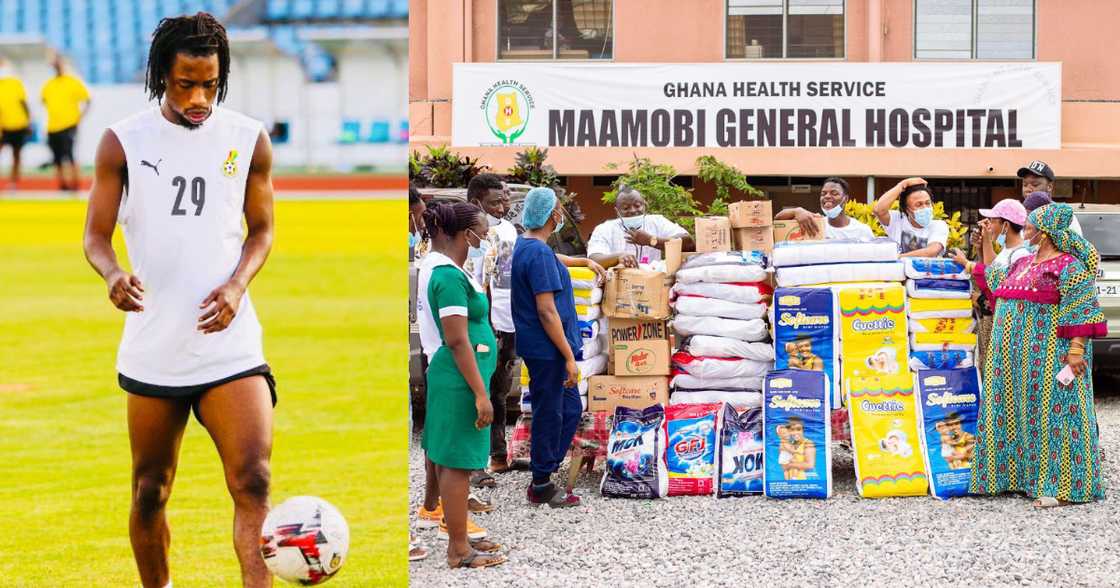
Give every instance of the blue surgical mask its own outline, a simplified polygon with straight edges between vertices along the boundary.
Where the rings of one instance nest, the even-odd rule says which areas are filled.
[[[565,223],[563,216],[560,221],[555,227],[553,231],[553,233],[558,233],[563,227]]]
[[[1001,249],[1006,248],[1006,231],[1000,233],[996,238],[996,242]]]
[[[822,212],[825,214],[828,219],[834,219],[838,217],[843,211],[843,206],[837,206],[829,209],[822,208]]]
[[[644,225],[645,215],[637,215],[639,216],[623,217],[620,219],[623,225],[626,229],[635,230],[642,228]]]
[[[483,250],[480,248],[469,246],[468,251],[468,257],[472,259],[476,259],[483,256]]]
[[[930,207],[926,207],[918,210],[913,213],[914,220],[920,227],[924,228],[929,226],[933,219],[933,209]]]
[[[422,240],[420,234],[415,232],[409,232],[409,245],[410,249],[414,249]]]

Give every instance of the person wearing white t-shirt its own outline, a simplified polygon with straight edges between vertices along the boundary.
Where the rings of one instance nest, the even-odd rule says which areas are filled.
[[[495,425],[491,427],[491,455],[488,473],[484,472],[477,474],[474,481],[483,486],[490,486],[495,483],[490,473],[504,473],[509,471],[506,437],[506,403],[511,387],[512,371],[516,363],[515,329],[512,316],[510,288],[513,250],[518,237],[516,227],[505,218],[510,206],[508,190],[498,175],[483,172],[468,182],[467,195],[470,202],[483,210],[490,229],[479,250],[472,250],[473,274],[478,282],[483,285],[491,301],[491,322],[498,344],[498,364],[490,382],[490,393]]]
[[[849,184],[841,178],[831,176],[823,182],[820,194],[821,211],[828,220],[825,230],[825,239],[869,241],[875,237],[869,226],[852,218],[843,211],[849,197]],[[802,207],[784,209],[775,216],[775,220],[796,220],[804,233],[815,237],[817,234],[816,215]]]
[[[906,178],[881,196],[874,205],[874,213],[887,232],[887,236],[898,244],[903,257],[939,257],[946,251],[949,234],[949,228],[946,222],[933,219],[933,205],[932,192],[923,178]],[[899,210],[890,209],[895,202],[899,200]]]
[[[603,222],[594,229],[587,247],[588,256],[605,268],[621,265],[632,269],[642,264],[650,264],[662,260],[666,241],[680,237],[683,241],[683,250],[694,249],[694,242],[687,230],[661,215],[647,213],[647,204],[643,196],[636,190],[624,187],[619,190],[615,203],[618,218]]]

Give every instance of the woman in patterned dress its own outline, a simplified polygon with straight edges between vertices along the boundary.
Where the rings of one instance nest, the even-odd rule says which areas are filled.
[[[1034,507],[1048,507],[1099,500],[1104,496],[1090,365],[1092,338],[1106,335],[1106,323],[1096,296],[1095,279],[1100,255],[1085,239],[1069,230],[1074,211],[1066,204],[1050,204],[1031,213],[1024,234],[1037,251],[1005,268],[973,266],[973,275],[984,278],[997,300],[990,351],[984,363],[984,389],[977,425],[977,442],[969,492],[976,494],[1023,493],[1035,499]],[[1067,365],[1076,377],[1067,386],[1056,378]]]

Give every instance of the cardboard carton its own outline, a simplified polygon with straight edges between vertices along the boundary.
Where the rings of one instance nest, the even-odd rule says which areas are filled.
[[[668,376],[670,372],[670,358],[671,354],[669,339],[664,339],[617,342],[611,345],[608,366],[608,374],[622,376]]]
[[[726,217],[695,217],[695,224],[696,237],[695,242],[697,252],[729,251],[732,249],[730,220]]]
[[[822,240],[825,238],[826,224],[826,220],[822,215],[814,218],[816,222],[818,230],[816,235],[812,236],[805,234],[799,224],[796,220],[784,220],[774,221],[773,228],[773,243],[788,241],[815,240]]]
[[[735,249],[741,251],[758,251],[768,254],[772,253],[774,245],[774,230],[769,226],[764,227],[755,227],[734,229],[735,239]]]
[[[590,412],[606,412],[612,415],[618,406],[641,409],[657,404],[668,405],[668,378],[662,376],[640,377],[596,376],[589,379],[588,408]]]
[[[670,316],[669,301],[669,278],[666,273],[647,270],[614,268],[608,274],[608,279],[604,288],[603,311],[609,318],[620,318],[666,319]]]
[[[740,201],[729,204],[729,218],[732,228],[741,228],[771,226],[773,219],[772,200],[758,200],[756,201]]]

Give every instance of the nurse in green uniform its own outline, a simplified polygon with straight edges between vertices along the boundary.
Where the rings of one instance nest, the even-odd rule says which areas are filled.
[[[487,384],[496,368],[497,348],[495,336],[490,326],[488,301],[482,288],[462,267],[468,256],[480,254],[481,237],[487,234],[488,227],[480,208],[464,203],[435,205],[425,211],[423,221],[432,244],[431,256],[437,256],[427,287],[427,310],[435,320],[442,343],[427,368],[426,422],[421,443],[436,470],[449,542],[447,556],[449,567],[488,567],[503,564],[507,560],[500,552],[501,546],[486,540],[470,542],[467,532],[469,481],[470,472],[486,468],[490,447],[490,426],[494,415]]]

